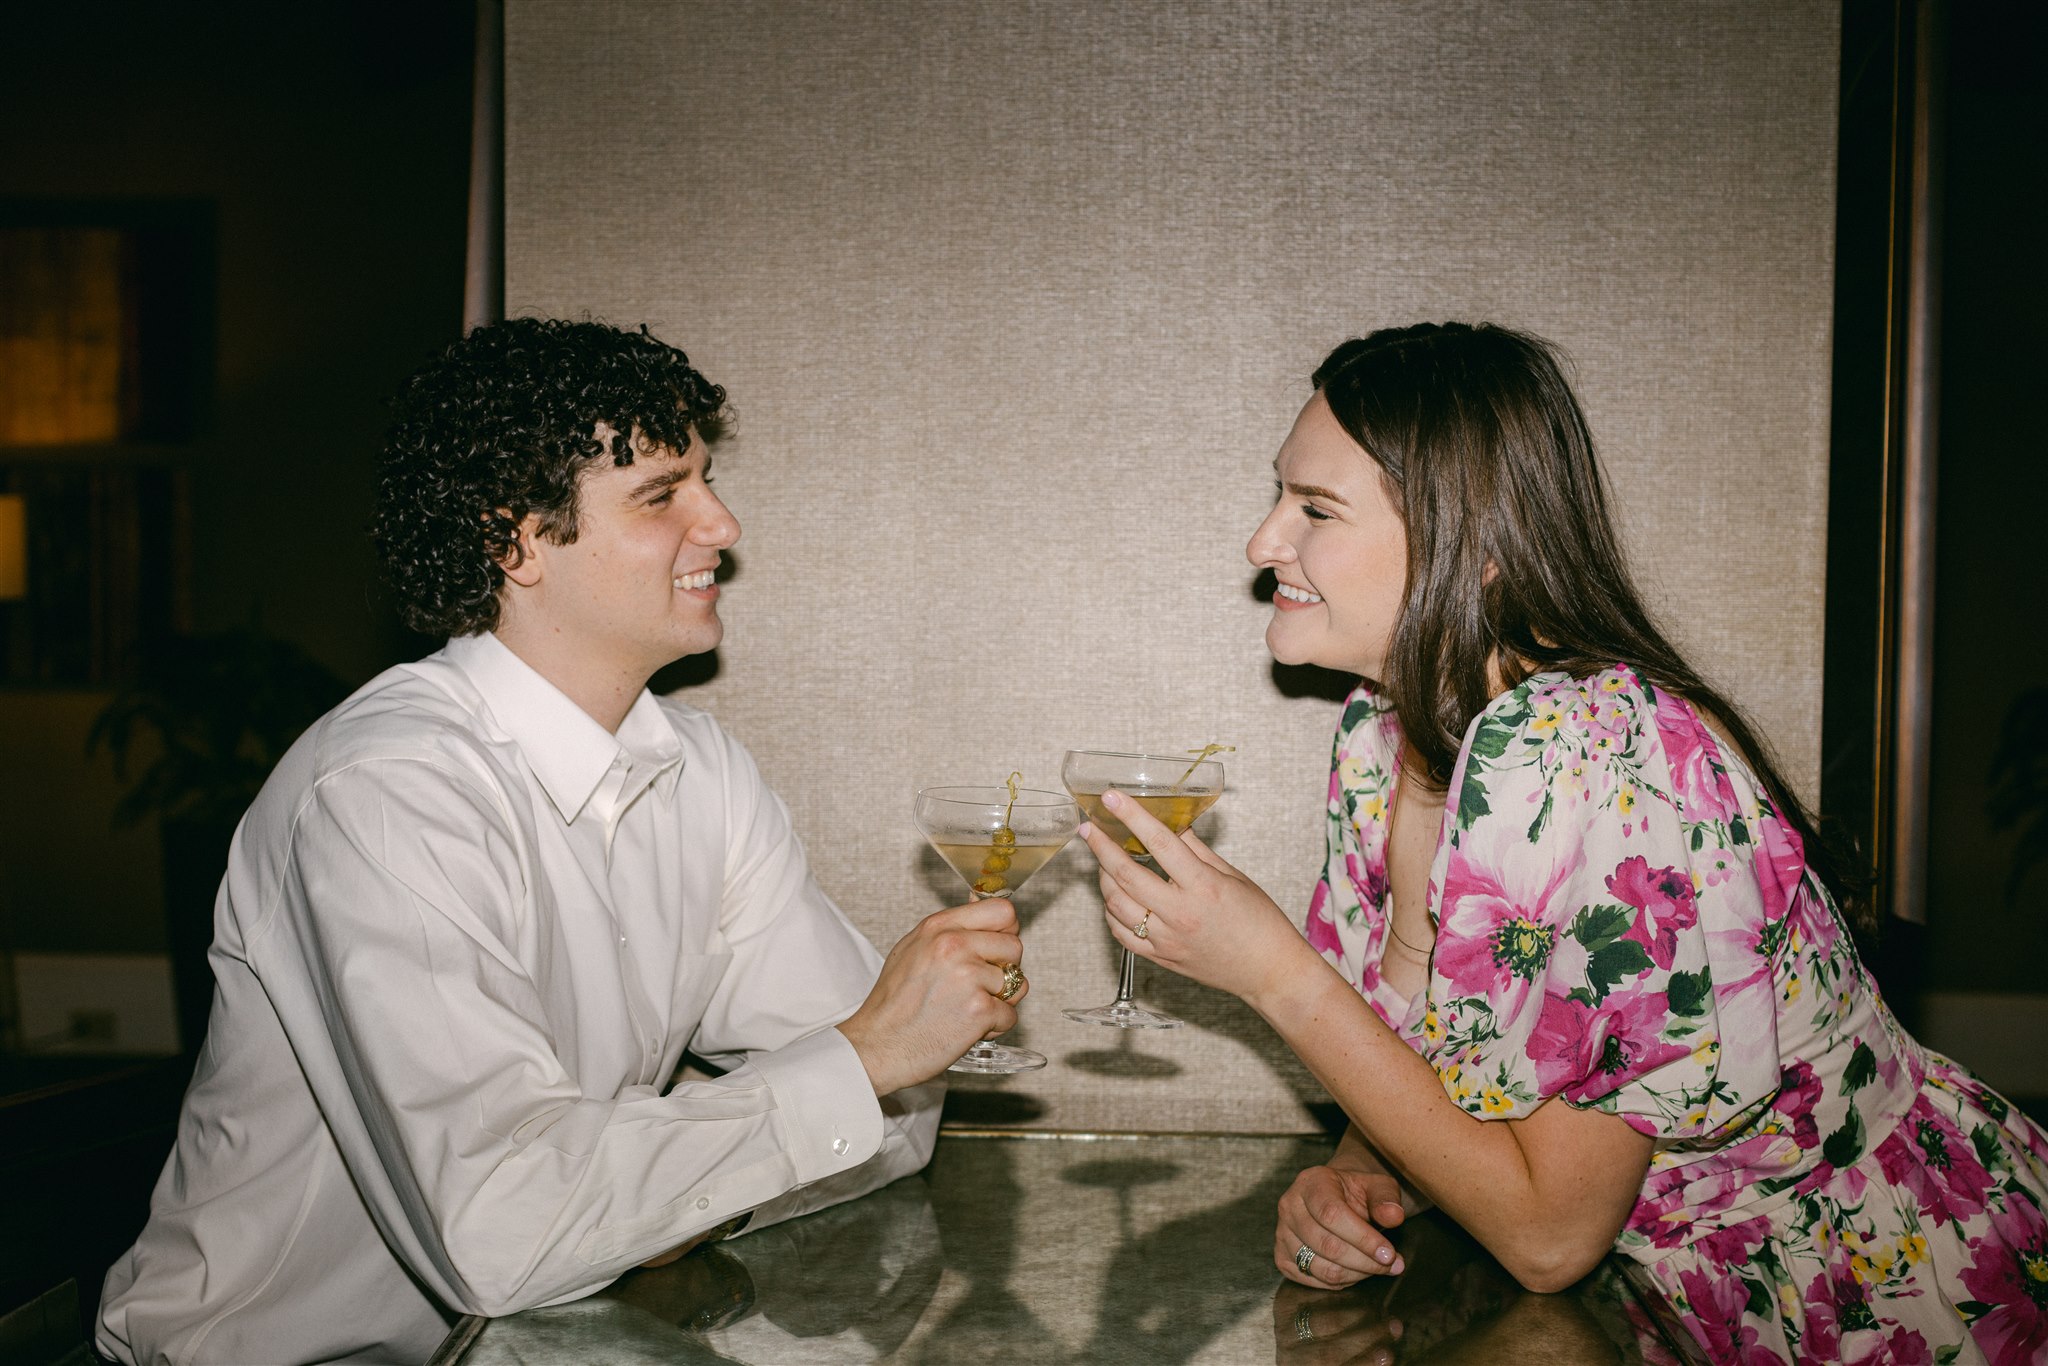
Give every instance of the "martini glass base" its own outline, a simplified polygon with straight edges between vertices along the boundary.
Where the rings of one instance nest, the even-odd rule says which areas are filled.
[[[947,1071],[980,1074],[1010,1074],[1042,1068],[1047,1065],[1047,1057],[1034,1051],[984,1042],[977,1045],[950,1066]]]
[[[1062,1011],[1067,1018],[1080,1022],[1127,1029],[1139,1028],[1166,1029],[1182,1027],[1185,1022],[1178,1018],[1153,1012],[1125,1000],[1106,1006],[1087,1009],[1072,1008]]]

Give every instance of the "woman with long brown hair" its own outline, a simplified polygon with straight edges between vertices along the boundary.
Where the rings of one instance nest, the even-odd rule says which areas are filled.
[[[1275,1263],[1291,1280],[1332,1288],[1403,1269],[1382,1230],[1426,1202],[1456,1218],[1530,1290],[1561,1290],[1614,1250],[1637,1262],[1715,1360],[2031,1361],[2048,1349],[2048,1136],[1980,1081],[1902,1031],[1859,961],[1841,907],[1859,889],[1735,705],[1712,688],[1653,625],[1625,569],[1585,420],[1552,347],[1505,328],[1451,324],[1383,330],[1332,351],[1275,463],[1279,497],[1246,552],[1278,581],[1266,640],[1276,659],[1357,673],[1333,746],[1327,861],[1300,934],[1272,899],[1190,833],[1175,839],[1129,800],[1110,808],[1155,854],[1162,879],[1085,825],[1118,942],[1160,965],[1243,998],[1277,1030],[1343,1107],[1351,1123],[1330,1161],[1302,1172],[1279,1205]]]

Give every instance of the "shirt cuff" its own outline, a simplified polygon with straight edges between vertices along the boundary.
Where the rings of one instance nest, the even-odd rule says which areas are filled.
[[[767,1081],[785,1125],[787,1148],[799,1185],[809,1183],[864,1163],[878,1151],[883,1137],[883,1118],[869,1075],[854,1048],[836,1028],[825,1028],[782,1048],[750,1056],[749,1061]]]

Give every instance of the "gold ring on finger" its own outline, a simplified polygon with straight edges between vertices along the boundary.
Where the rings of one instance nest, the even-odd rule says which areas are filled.
[[[1025,978],[1019,963],[1011,962],[1002,965],[1004,975],[1002,989],[997,994],[999,999],[1007,1003],[1015,997],[1025,986]]]
[[[1142,939],[1149,939],[1149,920],[1151,913],[1148,909],[1143,915],[1139,924],[1133,931],[1135,937]]]
[[[1311,1267],[1316,1257],[1315,1252],[1305,1244],[1301,1244],[1295,1254],[1294,1261],[1299,1271],[1305,1275],[1311,1274]]]

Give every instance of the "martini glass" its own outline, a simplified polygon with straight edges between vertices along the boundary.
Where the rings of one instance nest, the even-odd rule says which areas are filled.
[[[914,816],[919,829],[943,860],[968,884],[971,898],[1011,897],[1070,840],[1081,818],[1075,803],[1061,793],[1001,786],[944,786],[922,789],[915,796]],[[982,1040],[948,1068],[953,1071],[1005,1075],[1046,1066],[1046,1057],[1034,1051]]]
[[[1103,794],[1112,787],[1139,804],[1177,836],[1223,795],[1225,766],[1215,759],[1094,751],[1068,751],[1062,763],[1062,781],[1091,823],[1115,840],[1138,862],[1152,868],[1153,859],[1142,843],[1102,805]],[[1129,950],[1123,950],[1117,998],[1108,1005],[1087,1009],[1067,1009],[1063,1013],[1072,1020],[1121,1028],[1178,1028],[1183,1020],[1140,1007],[1134,1001],[1136,955]]]

